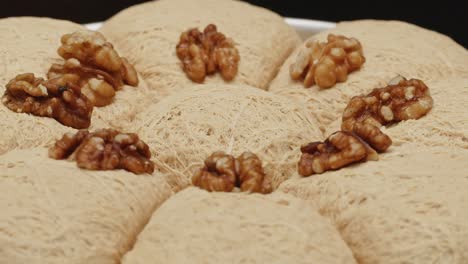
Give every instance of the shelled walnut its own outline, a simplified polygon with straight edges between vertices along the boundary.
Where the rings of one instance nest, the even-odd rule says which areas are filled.
[[[390,81],[387,87],[375,89],[366,96],[359,96],[353,97],[344,111],[342,121],[342,130],[333,134],[324,142],[313,142],[301,148],[302,155],[298,165],[298,171],[303,177],[343,167],[349,164],[365,160],[378,160],[376,151],[385,152],[392,143],[391,138],[380,130],[381,125],[386,125],[409,119],[418,119],[426,114],[432,109],[433,101],[428,88],[421,80],[412,79],[408,80],[401,76],[397,76]]]
[[[193,185],[209,191],[216,191],[229,192],[233,191],[234,187],[239,187],[241,191],[247,192],[270,193],[272,190],[271,184],[266,178],[261,161],[256,155],[250,152],[243,152],[237,159],[230,155],[220,151],[219,151],[214,153],[205,160],[205,166],[198,170],[193,177],[192,180]]]
[[[7,84],[2,100],[5,106],[11,110],[20,113],[29,113],[37,116],[54,118],[64,125],[79,129],[89,127],[93,108],[92,103],[80,92],[80,88],[75,85],[75,77],[71,75],[65,75],[60,78],[51,79],[47,81],[41,78],[36,78],[33,73],[19,74]]]
[[[397,76],[389,82],[388,86],[383,88],[377,88],[367,95],[353,97],[345,109],[342,118],[342,130],[347,131],[352,131],[368,142],[371,146],[380,152],[385,151],[391,144],[391,139],[380,130],[381,126],[391,124],[410,119],[418,119],[425,115],[432,109],[433,101],[428,88],[421,80],[414,79],[408,80],[401,76]]]
[[[211,192],[231,192],[234,188],[236,184],[237,180],[236,171],[236,162],[234,158],[230,155],[223,152],[215,152],[204,161],[205,166],[198,170],[192,179],[193,186],[194,185]]]
[[[107,42],[101,33],[92,31],[80,31],[62,36],[61,40],[62,44],[58,50],[59,55],[65,59],[65,64],[53,64],[49,70],[48,74],[48,78],[57,78],[67,74],[76,74],[77,84],[81,88],[83,93],[92,101],[95,106],[104,106],[111,103],[116,91],[120,89],[125,84],[136,86],[138,85],[138,79],[136,71],[132,65],[124,58],[120,57],[113,47],[111,43]]]
[[[327,42],[309,41],[299,52],[295,62],[290,66],[290,73],[292,80],[298,80],[303,79],[304,87],[310,87],[315,84],[322,88],[329,88],[333,86],[338,82],[346,82],[348,74],[358,69],[364,64],[365,60],[361,44],[356,38],[348,38],[344,36],[329,34],[327,38]]]
[[[239,53],[234,44],[233,40],[225,37],[225,35],[217,31],[217,27],[213,24],[209,24],[202,33],[196,28],[187,30],[181,34],[179,42],[175,49],[178,57],[182,62],[183,69],[188,77],[195,82],[202,83],[207,75],[214,74],[218,69],[224,80],[229,81],[236,76],[240,59]]]
[[[103,170],[124,169],[136,174],[149,173],[151,174],[154,170],[154,163],[150,160],[151,154],[148,145],[139,139],[138,135],[131,133],[122,133],[113,129],[101,129],[92,133],[84,130],[80,131],[75,134],[67,133],[49,149],[49,157],[56,159],[64,159],[69,157],[77,162],[78,167],[91,170]]]
[[[272,192],[272,187],[270,182],[266,178],[262,165],[262,163],[258,156],[250,152],[243,152],[237,159],[237,164],[236,171],[238,176],[238,180],[241,191],[249,192],[268,193]]]
[[[309,176],[313,174],[319,174],[329,170],[335,170],[350,164],[368,160],[378,160],[377,153],[355,134],[347,132],[340,131],[333,134],[323,142],[313,142],[306,145],[301,148],[302,155],[298,164],[298,171],[301,176]]]

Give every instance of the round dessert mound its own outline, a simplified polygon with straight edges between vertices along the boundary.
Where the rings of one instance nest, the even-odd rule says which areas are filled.
[[[183,187],[188,185],[195,170],[203,164],[204,159],[214,152],[219,150],[238,155],[245,151],[250,151],[258,155],[262,161],[266,174],[272,181],[273,187],[277,186],[294,172],[300,155],[299,149],[302,144],[323,138],[314,121],[291,101],[255,88],[241,85],[202,85],[204,86],[189,87],[182,93],[165,98],[159,103],[150,107],[138,116],[137,127],[140,136],[151,148],[156,166],[172,175],[168,181],[176,187]]]
[[[468,58],[466,50],[448,37],[432,31],[407,23],[396,21],[363,20],[338,23],[336,28],[325,31],[313,36],[310,40],[326,41],[328,34],[340,34],[358,39],[361,43],[366,60],[361,69],[354,71],[349,74],[346,82],[338,83],[330,89],[322,89],[315,85],[308,89],[304,88],[303,82],[292,80],[290,74],[290,65],[296,61],[297,55],[305,44],[303,44],[286,60],[276,78],[271,82],[269,90],[275,93],[287,96],[298,101],[307,106],[309,110],[318,120],[323,131],[332,122],[341,117],[342,112],[351,97],[362,94],[366,94],[374,88],[386,86],[387,82],[397,75],[401,75],[409,79],[414,78],[427,82],[453,78],[459,76],[468,76],[468,69],[466,65]]]
[[[380,155],[380,161],[370,162],[307,178],[290,180],[281,185],[279,191],[288,193],[316,204],[323,215],[332,219],[346,243],[349,245],[358,263],[437,263],[441,261],[449,263],[468,263],[468,245],[466,241],[468,234],[468,208],[466,186],[468,186],[468,174],[465,167],[468,162],[468,153],[466,149],[450,147],[424,147],[414,144],[398,147],[387,153]]]
[[[411,119],[403,121],[385,128],[385,133],[389,135],[393,142],[393,148],[397,148],[402,145],[415,143],[425,146],[455,146],[468,149],[468,111],[462,111],[468,94],[468,78],[453,77],[448,79],[435,80],[427,82],[432,97],[434,101],[434,107],[424,116],[418,120]],[[328,135],[340,129],[342,122],[340,118],[328,126],[325,134]]]
[[[49,159],[45,148],[14,150],[0,157],[0,207],[3,211],[0,215],[0,263],[120,263],[120,257],[131,248],[137,236],[155,209],[172,194],[170,187],[161,176],[137,176],[124,170],[114,171],[93,171],[77,169],[75,162]]]
[[[0,55],[3,65],[0,69],[0,98],[4,94],[6,84],[18,74],[33,73],[39,77],[45,77],[47,72],[53,63],[59,63],[63,61],[57,53],[62,35],[85,29],[83,26],[66,21],[44,18],[22,17],[20,18],[12,18],[0,19],[0,35],[2,35],[2,45],[0,45]],[[49,145],[55,139],[67,132],[75,130],[62,124],[51,118],[34,116],[29,114],[13,112],[0,102],[0,125],[2,129],[0,135],[0,154],[16,148],[25,148]],[[125,86],[122,90],[118,91],[112,103],[105,107],[95,107],[92,116],[90,129],[103,128],[112,126],[118,129],[125,129],[141,109],[154,101],[146,88],[145,82],[140,77],[140,83],[138,87]]]
[[[152,89],[162,96],[180,92],[180,89],[194,83],[186,75],[181,67],[181,63],[176,54],[176,47],[182,33],[187,30],[197,28],[202,31],[209,24],[215,24],[220,32],[233,40],[240,55],[239,70],[232,82],[246,84],[259,88],[266,89],[269,83],[274,77],[282,63],[300,42],[300,38],[293,28],[287,25],[280,16],[268,10],[238,1],[198,0],[160,0],[137,5],[124,10],[105,22],[101,30],[131,62],[142,75]],[[225,82],[218,73],[205,79],[205,83],[221,83]]]
[[[172,197],[154,213],[150,221],[140,235],[132,251],[125,255],[122,264],[163,263],[308,263],[324,263],[351,264],[356,263],[349,248],[342,240],[338,232],[328,220],[319,215],[313,207],[302,201],[291,196],[282,194],[270,195],[253,195],[218,193],[210,193],[194,188],[189,188]]]

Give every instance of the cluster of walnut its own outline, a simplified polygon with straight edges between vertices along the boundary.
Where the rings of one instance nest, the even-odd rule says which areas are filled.
[[[266,194],[272,191],[271,183],[267,179],[263,170],[261,160],[254,154],[250,152],[243,152],[238,158],[234,158],[233,156],[220,151],[214,153],[205,160],[205,166],[201,168],[197,171],[192,179],[192,184],[208,191],[223,192],[229,192],[233,191],[235,187],[239,187],[242,192],[254,192]]]
[[[80,168],[91,170],[106,170],[123,169],[138,174],[147,173],[151,174],[154,170],[154,163],[150,160],[151,154],[148,145],[139,139],[138,135],[131,133],[122,133],[113,129],[101,129],[92,133],[86,130],[79,130],[76,134],[70,133],[66,134],[49,149],[49,157],[56,159],[64,159],[68,158],[75,161]]]
[[[92,101],[95,106],[104,106],[110,104],[115,94],[115,91],[121,89],[124,84],[134,86],[138,86],[138,78],[135,68],[124,58],[120,57],[113,47],[111,43],[107,42],[101,33],[93,31],[80,31],[62,36],[61,41],[62,45],[58,48],[58,54],[65,59],[65,64],[53,64],[49,70],[48,74],[48,78],[60,78],[67,74],[71,74],[75,76],[76,82],[81,88],[82,92]]]
[[[218,32],[215,25],[211,24],[204,29],[203,33],[196,28],[185,31],[181,34],[179,43],[176,48],[177,56],[182,62],[183,69],[188,77],[193,81],[199,83],[203,82],[206,76],[214,73],[219,70],[224,80],[229,81],[233,79],[236,75],[238,70],[238,64],[240,60],[239,52],[236,48],[232,39],[226,38],[224,34]]]
[[[73,78],[67,75],[62,78],[45,80],[41,78],[37,78],[31,73],[25,73],[17,76],[6,85],[6,90],[2,100],[5,106],[13,111],[20,113],[29,113],[43,117],[50,117],[55,119],[64,125],[76,128],[86,128],[90,126],[90,123],[93,106],[89,99],[82,94],[79,87],[69,78]]]
[[[330,170],[334,170],[356,162],[378,159],[377,152],[385,152],[392,143],[391,138],[380,130],[381,126],[392,124],[404,120],[421,118],[432,109],[433,101],[428,88],[421,80],[414,79],[408,80],[401,76],[397,76],[389,82],[385,88],[377,88],[367,95],[353,97],[348,104],[343,113],[341,131],[334,133],[324,142],[313,142],[301,148],[302,155],[298,165],[298,170],[301,175],[308,176]]]
[[[58,50],[58,54],[66,61],[62,64],[53,64],[47,74],[48,80],[37,78],[31,73],[22,74],[18,75],[7,84],[5,93],[3,97],[3,103],[10,109],[16,112],[29,113],[34,115],[54,118],[64,125],[79,129],[89,127],[93,106],[104,106],[111,103],[115,95],[115,91],[120,89],[125,84],[134,86],[138,85],[138,77],[135,69],[126,59],[119,56],[112,46],[100,33],[91,31],[82,31],[64,35],[61,40],[62,44]]]
[[[308,41],[305,46],[298,54],[296,61],[290,67],[290,74],[293,80],[298,80],[303,79],[304,87],[310,87],[315,84],[322,88],[329,88],[333,86],[338,82],[346,82],[348,74],[358,69],[364,64],[365,60],[360,42],[354,38],[348,38],[344,36],[329,34],[327,38],[327,42],[312,41]]]

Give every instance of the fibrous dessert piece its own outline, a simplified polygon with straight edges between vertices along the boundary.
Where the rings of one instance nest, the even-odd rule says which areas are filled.
[[[230,79],[229,83],[249,85],[266,90],[269,84],[286,58],[300,42],[300,38],[295,30],[284,22],[282,17],[266,9],[254,6],[242,1],[196,0],[159,0],[145,3],[127,8],[105,22],[100,31],[113,43],[120,53],[128,59],[136,68],[141,76],[160,97],[178,93],[183,89],[188,89],[192,87],[193,82],[181,68],[181,62],[176,51],[176,47],[180,40],[181,33],[189,29],[197,28],[203,36],[203,30],[207,25],[215,24],[219,32],[210,36],[218,38],[220,32],[234,40],[235,50],[230,42],[223,40],[221,47],[217,49],[221,58],[212,57],[203,62],[199,59],[194,60],[191,53],[196,55],[206,48],[192,44],[192,50],[188,46],[184,46],[187,62],[199,69],[207,75],[203,82],[208,84],[223,84]],[[209,75],[209,71],[214,69],[214,61],[218,61],[220,74]],[[203,75],[194,71],[194,77],[201,81]],[[209,26],[210,32],[214,33],[214,27]],[[237,57],[242,58],[236,64]]]
[[[356,162],[378,159],[377,153],[364,141],[353,133],[339,131],[333,134],[323,142],[313,142],[301,147],[302,155],[298,165],[298,171],[301,176],[309,176],[313,174],[319,174],[329,170],[335,170]]]
[[[49,149],[49,157],[56,159],[64,159],[72,155],[72,159],[76,161],[78,167],[90,170],[105,170],[124,169],[136,174],[149,173],[153,173],[154,169],[154,163],[150,160],[151,156],[149,148],[144,142],[139,139],[138,135],[131,133],[122,133],[113,129],[102,129],[91,133],[84,130],[80,131],[75,134],[67,133]]]
[[[340,35],[329,34],[327,38],[327,42],[311,41],[307,41],[304,47],[300,50],[294,63],[290,67],[290,74],[292,79],[296,80],[303,79],[304,87],[309,87],[315,84],[322,88],[329,88],[333,86],[338,82],[345,82],[349,73],[358,69],[364,64],[365,60],[361,44],[356,38],[350,38]]]
[[[358,263],[366,264],[385,263],[438,263],[446,261],[450,263],[468,263],[468,224],[466,220],[468,216],[468,174],[466,168],[468,161],[468,150],[459,147],[447,146],[425,146],[416,141],[398,147],[380,156],[379,162],[371,162],[358,166],[349,167],[308,178],[294,177],[282,184],[276,192],[284,192],[306,200],[311,204],[316,205],[320,213],[331,220],[351,249]]]
[[[428,88],[421,80],[414,79],[408,80],[401,76],[397,76],[390,81],[387,87],[374,89],[372,92],[365,96],[357,96],[352,98],[343,112],[342,123],[342,130],[356,133],[367,142],[375,149],[380,152],[385,151],[392,143],[391,139],[380,130],[380,126],[396,123],[403,120],[418,119],[425,115],[432,109],[433,101]]]
[[[302,155],[298,165],[298,171],[301,176],[308,176],[318,173],[322,173],[328,170],[334,170],[359,161],[370,160],[378,160],[377,152],[385,152],[392,143],[391,138],[380,130],[381,126],[398,122],[403,120],[418,119],[425,115],[432,109],[433,101],[428,88],[422,81],[414,79],[408,80],[401,76],[397,76],[390,81],[387,87],[375,89],[366,96],[357,96],[352,98],[344,111],[342,120],[341,131],[333,133],[325,142],[313,142],[301,148]]]
[[[205,77],[214,73],[219,70],[224,80],[229,81],[233,79],[237,73],[238,69],[238,65],[240,58],[239,53],[232,39],[228,38],[223,34],[217,31],[217,27],[210,23],[201,33],[197,28],[187,30],[181,34],[179,42],[176,48],[178,58],[182,61],[182,65],[183,69],[187,75],[192,81],[200,83],[204,81]]]
[[[329,220],[321,216],[312,205],[286,194],[257,195],[259,194],[246,195],[239,193],[209,192],[190,187],[169,198],[153,215],[144,229],[140,234],[133,248],[122,259],[122,264],[150,264],[203,263],[207,264],[228,263],[236,264],[247,263],[293,263],[297,264],[318,263],[352,264],[356,263],[349,248],[340,238],[339,233]]]
[[[138,116],[135,125],[137,133],[147,142],[151,149],[156,164],[159,170],[168,173],[168,182],[173,185],[177,190],[190,185],[192,177],[198,169],[204,165],[204,160],[214,152],[221,150],[237,157],[247,150],[256,154],[261,161],[267,180],[271,181],[272,187],[275,188],[296,171],[296,164],[300,155],[296,150],[301,146],[301,142],[312,139],[320,140],[323,136],[318,129],[317,122],[294,103],[282,97],[251,87],[243,85],[226,85],[204,84],[190,87],[182,92],[168,97],[149,107]]]
[[[66,60],[64,64],[53,64],[49,70],[47,81],[41,78],[36,78],[33,73],[19,74],[7,84],[2,102],[10,109],[19,113],[28,113],[39,116],[51,117],[63,124],[75,128],[86,128],[90,126],[93,106],[104,106],[112,103],[116,91],[126,84],[138,86],[138,78],[135,69],[124,58],[120,58],[110,43],[106,42],[104,38],[100,33],[89,31],[80,31],[64,35],[61,40],[63,45],[57,51]]]
[[[236,162],[234,157],[223,152],[216,152],[204,160],[205,166],[199,169],[195,174],[192,179],[193,185],[197,186],[203,189],[210,191],[218,191],[229,192],[233,190],[237,182],[236,167]]]
[[[79,32],[85,30],[84,26],[67,21],[47,18],[29,17],[13,17],[0,19],[0,33],[2,40],[0,47],[0,57],[4,63],[0,68],[0,99],[5,93],[6,85],[20,73],[34,73],[35,78],[43,78],[47,80],[47,73],[53,64],[64,64],[63,58],[58,55],[57,49],[60,45],[61,37],[71,32]],[[2,127],[0,134],[0,155],[14,149],[24,149],[36,147],[47,147],[53,144],[57,138],[68,132],[77,132],[72,127],[64,125],[52,118],[41,117],[31,114],[12,111],[7,106],[0,102],[0,127]],[[122,131],[133,130],[131,125],[136,114],[157,100],[148,89],[145,82],[139,77],[138,89],[127,85],[115,94],[112,104],[102,107],[94,108],[92,112],[89,129],[94,130],[101,128],[112,127]]]
[[[65,263],[116,264],[120,263],[121,258],[133,245],[139,234],[156,208],[172,195],[170,187],[158,172],[150,176],[138,177],[124,170],[114,171],[90,171],[78,169],[75,164],[47,158],[47,148],[23,149],[17,149],[0,156],[0,207],[3,211],[0,215],[0,263],[19,264],[23,263],[36,264],[61,264]]]
[[[216,151],[205,160],[205,165],[196,172],[192,179],[192,184],[208,191],[214,191],[231,192],[235,187],[239,187],[241,191],[246,192],[270,193],[272,191],[270,182],[265,176],[261,161],[258,156],[250,152],[244,152],[237,158],[234,157],[221,151]]]
[[[138,86],[138,78],[135,68],[124,58],[120,57],[111,44],[104,37],[101,33],[93,31],[78,31],[73,33],[63,35],[61,39],[61,45],[58,50],[58,54],[65,59],[65,64],[53,64],[49,70],[48,74],[48,78],[55,78],[63,76],[65,74],[72,74],[75,76],[77,85],[81,88],[83,93],[92,101],[95,106],[105,106],[112,102],[116,90],[120,90],[124,84],[134,86]]]
[[[39,116],[46,117],[50,117],[55,119],[64,125],[76,128],[89,128],[93,106],[86,96],[81,93],[80,89],[75,83],[75,77],[72,75],[63,75],[62,77],[46,80],[40,78],[36,78],[33,73],[27,73],[18,75],[6,85],[6,89],[2,99],[2,103],[11,110],[20,113],[28,113]]]
[[[363,47],[366,61],[361,69],[348,75],[348,80],[343,83],[338,83],[331,89],[323,89],[315,85],[305,90],[303,83],[292,79],[290,73],[290,65],[294,63],[303,47],[298,48],[286,61],[276,77],[269,86],[269,91],[284,96],[291,98],[305,107],[319,121],[322,131],[328,135],[340,129],[339,124],[331,130],[329,125],[341,118],[343,111],[352,96],[368,94],[373,88],[386,86],[387,82],[395,76],[400,75],[423,80],[431,89],[431,95],[440,87],[444,92],[449,88],[442,83],[468,75],[468,67],[466,67],[468,59],[468,51],[447,36],[405,22],[395,21],[359,20],[360,21],[338,22],[335,28],[318,33],[311,37],[309,41],[326,42],[328,34],[351,36],[359,40]],[[435,83],[440,83],[439,87],[432,85]]]
[[[272,189],[270,178],[267,178],[264,172],[261,160],[260,161],[259,157],[251,152],[243,152],[236,160],[237,162],[236,171],[238,175],[238,180],[240,187],[241,191],[249,192],[270,193]]]

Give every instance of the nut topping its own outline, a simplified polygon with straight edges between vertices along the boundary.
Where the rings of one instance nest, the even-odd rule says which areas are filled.
[[[75,134],[67,133],[49,149],[49,157],[56,159],[64,159],[69,157],[77,162],[78,167],[91,170],[103,170],[124,169],[136,174],[149,173],[151,174],[154,170],[154,163],[150,160],[151,156],[149,148],[136,134],[130,133],[120,133],[119,131],[111,129],[102,129],[92,133],[82,130]]]
[[[125,84],[136,86],[138,85],[138,79],[136,71],[132,65],[130,65],[126,59],[119,56],[110,43],[108,43],[101,33],[92,31],[79,31],[71,34],[64,35],[61,40],[62,44],[58,50],[59,55],[66,60],[64,64],[53,64],[49,70],[48,74],[48,78],[57,78],[67,74],[73,74],[77,76],[77,85],[83,90],[82,92],[92,101],[95,106],[104,106],[110,104],[115,94],[115,90],[119,90]]]
[[[194,177],[192,179],[192,184],[208,191],[216,191],[229,192],[233,191],[234,187],[239,187],[242,191],[247,192],[270,193],[272,190],[271,183],[266,179],[260,159],[254,154],[250,152],[243,152],[237,159],[230,155],[220,151],[214,153],[205,160],[205,166],[195,173]]]
[[[301,176],[309,176],[313,174],[320,174],[326,171],[338,169],[350,164],[367,160],[373,160],[377,159],[376,152],[357,136],[352,133],[339,131],[333,134],[323,142],[313,142],[300,148],[302,153],[303,153],[298,164],[298,171]]]
[[[328,170],[334,170],[356,162],[371,160],[378,160],[377,152],[384,152],[391,146],[392,140],[380,130],[380,126],[399,122],[400,120],[418,119],[428,113],[432,107],[433,101],[428,88],[422,81],[414,79],[408,80],[401,76],[397,76],[389,82],[388,87],[375,89],[366,96],[357,96],[352,98],[344,111],[342,121],[342,131],[335,132],[324,142],[313,142],[301,148],[302,155],[298,164],[298,171],[300,175],[305,176],[322,173]]]
[[[296,62],[291,65],[290,70],[290,74],[293,80],[303,79],[305,87],[309,87],[315,84],[322,88],[329,88],[333,86],[338,82],[345,82],[349,73],[359,69],[365,61],[361,44],[356,38],[348,38],[344,36],[329,34],[326,42],[311,41],[307,42],[305,47],[299,51]]]
[[[236,173],[236,163],[234,157],[223,152],[215,152],[205,160],[205,166],[196,172],[192,180],[193,185],[194,185],[211,192],[231,192],[235,185],[237,180]]]
[[[237,173],[239,181],[241,191],[247,192],[270,193],[272,189],[271,183],[266,179],[265,174],[263,170],[262,163],[258,156],[250,152],[243,152],[237,159],[238,164],[237,169]]]
[[[204,29],[203,33],[195,28],[182,33],[178,44],[176,48],[177,56],[182,62],[183,69],[189,78],[195,82],[202,83],[207,75],[214,74],[218,69],[224,80],[229,81],[233,79],[237,73],[238,69],[238,65],[240,58],[238,51],[235,47],[232,39],[226,38],[224,34],[218,32],[215,25],[211,24]]]
[[[403,120],[414,119],[419,119],[430,111],[432,107],[433,101],[428,88],[422,81],[414,79],[407,80],[399,75],[389,82],[387,87],[375,89],[366,96],[359,96],[353,97],[344,111],[343,116],[342,130],[353,132],[362,138],[378,151],[383,152],[392,144],[391,139],[380,130],[380,126],[396,123]]]
[[[6,107],[13,111],[20,113],[29,113],[37,116],[54,118],[64,125],[79,129],[89,127],[93,105],[80,91],[79,87],[75,85],[75,77],[72,75],[65,75],[60,78],[56,78],[45,81],[44,79],[35,77],[33,73],[19,74],[7,84],[6,88],[2,101]]]

